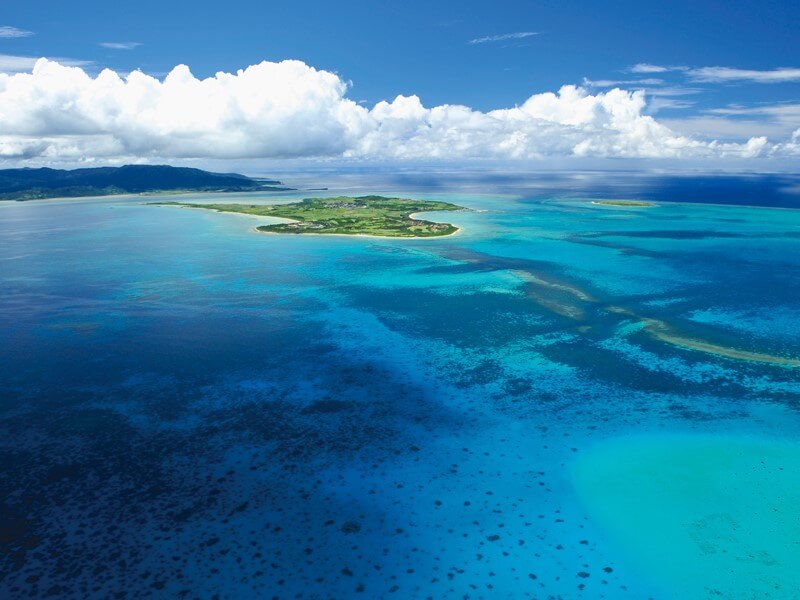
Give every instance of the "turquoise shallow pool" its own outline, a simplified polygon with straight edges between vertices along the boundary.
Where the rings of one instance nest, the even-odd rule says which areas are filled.
[[[0,596],[110,597],[124,590],[132,596],[244,597],[560,598],[791,598],[798,585],[798,459],[800,360],[800,210],[663,203],[647,210],[601,206],[578,196],[515,196],[483,191],[373,189],[361,182],[356,190],[448,200],[474,210],[428,216],[457,223],[464,232],[451,238],[416,240],[258,235],[252,218],[146,205],[140,197],[0,204],[0,488],[2,492]],[[248,200],[269,203],[298,195],[264,196]],[[211,194],[191,201],[220,201]]]

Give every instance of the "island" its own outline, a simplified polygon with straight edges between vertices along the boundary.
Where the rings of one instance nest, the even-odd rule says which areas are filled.
[[[597,201],[592,201],[592,204],[606,206],[629,207],[654,207],[655,204],[646,201],[632,200],[599,200]]]
[[[256,231],[267,233],[302,234],[331,234],[410,238],[425,238],[451,235],[459,231],[458,227],[448,223],[438,223],[416,218],[414,214],[422,212],[467,210],[462,207],[446,202],[410,199],[370,195],[355,197],[344,196],[324,198],[308,198],[298,202],[283,204],[212,204],[161,202],[152,204],[202,209],[264,217],[275,217],[291,220],[287,222],[257,226]]]
[[[121,194],[205,192],[254,192],[291,190],[277,180],[253,178],[234,173],[215,173],[193,168],[179,167],[164,165],[127,165],[119,167],[102,167],[68,170],[40,168],[0,169],[0,200],[26,200],[63,197],[103,196]]]

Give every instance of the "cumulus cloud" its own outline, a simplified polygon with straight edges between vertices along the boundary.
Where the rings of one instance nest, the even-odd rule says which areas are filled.
[[[81,69],[41,58],[29,73],[0,74],[0,157],[50,160],[117,159],[343,157],[358,159],[530,159],[542,157],[685,157],[754,156],[770,154],[779,148],[758,137],[743,143],[704,141],[679,134],[645,113],[645,91],[628,91],[618,88],[592,94],[582,87],[564,86],[557,92],[536,94],[517,107],[481,112],[459,104],[425,107],[417,96],[399,96],[390,102],[382,101],[370,109],[347,98],[348,84],[334,73],[315,69],[300,61],[264,62],[233,73],[222,73],[198,80],[185,65],[176,66],[162,81],[135,70],[123,77],[108,68],[93,77]]]
[[[12,26],[0,26],[0,38],[17,38],[28,37],[34,35],[34,32],[17,28]]]
[[[504,41],[522,39],[533,36],[538,35],[538,32],[515,32],[513,33],[509,33],[496,35],[492,35],[471,39],[468,44],[482,44],[492,42]]]
[[[417,97],[399,97],[391,103],[381,102],[369,113],[377,125],[352,152],[370,155],[387,154],[401,158],[445,158],[449,156],[476,158],[503,158],[520,159],[552,156],[663,157],[676,156],[698,144],[673,133],[642,112],[645,105],[644,92],[631,92],[618,89],[592,95],[577,86],[564,86],[556,93],[545,93],[532,96],[521,106],[484,113],[453,104],[425,109]]]
[[[93,78],[81,69],[42,59],[37,62],[31,74],[0,75],[0,130],[3,134],[2,148],[11,140],[32,152],[54,157],[103,155],[179,157],[281,157],[340,154],[353,145],[367,126],[367,111],[344,97],[347,85],[335,74],[316,70],[299,61],[265,62],[234,73],[219,73],[205,80],[196,79],[185,65],[177,66],[161,81],[136,70],[123,78],[107,68]]]

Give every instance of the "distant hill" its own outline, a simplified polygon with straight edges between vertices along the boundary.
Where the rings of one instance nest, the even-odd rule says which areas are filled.
[[[251,178],[237,174],[220,174],[192,168],[142,165],[128,165],[120,167],[105,167],[64,170],[45,168],[0,169],[0,200],[22,200],[61,197],[96,196],[131,193],[182,192],[215,192],[277,191],[291,189],[282,186],[281,181]]]

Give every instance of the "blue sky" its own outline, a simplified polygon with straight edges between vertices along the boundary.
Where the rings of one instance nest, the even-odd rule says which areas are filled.
[[[136,68],[162,79],[176,64],[186,63],[197,78],[213,76],[218,71],[230,72],[267,60],[297,59],[317,69],[333,72],[352,84],[346,96],[368,107],[399,95],[417,95],[426,107],[460,103],[479,111],[514,107],[536,93],[556,91],[567,83],[582,86],[592,95],[616,87],[646,90],[647,106],[643,111],[680,133],[724,141],[745,140],[753,136],[788,137],[800,124],[800,35],[800,2],[673,1],[669,3],[517,1],[474,2],[364,1],[229,2],[142,0],[132,3],[85,0],[78,2],[6,2],[0,14],[0,69],[25,64],[15,57],[50,57],[69,64],[80,64],[91,75],[108,66],[123,74]],[[665,70],[634,67],[641,64],[677,68]]]

